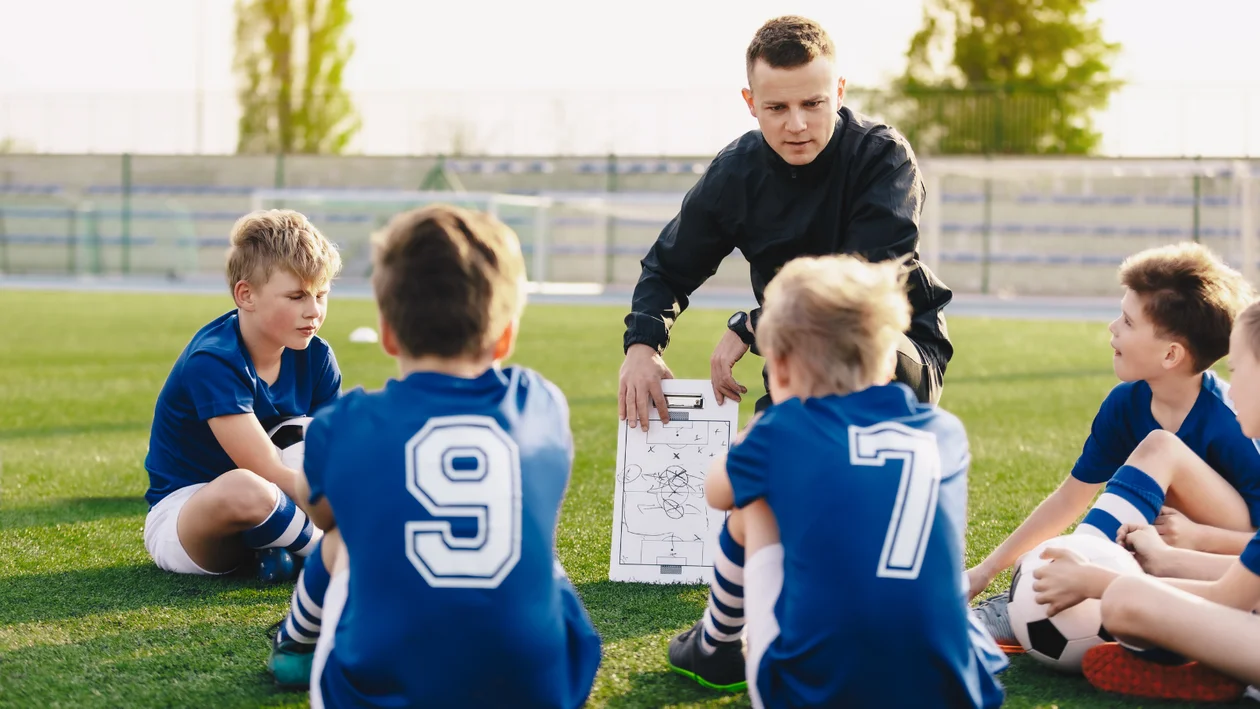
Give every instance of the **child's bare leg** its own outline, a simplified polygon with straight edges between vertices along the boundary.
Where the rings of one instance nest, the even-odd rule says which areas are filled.
[[[276,505],[277,488],[271,483],[248,470],[236,469],[224,473],[193,494],[181,510],[177,522],[177,529],[180,543],[190,558],[200,567],[211,572],[229,571],[237,567],[245,556],[247,549],[239,535],[243,532],[259,525],[269,517]]]
[[[1260,617],[1201,598],[1150,577],[1140,576],[1122,576],[1114,581],[1103,594],[1101,604],[1103,625],[1117,638],[1136,644],[1153,645],[1182,654],[1247,683],[1260,685]]]
[[[1176,509],[1194,522],[1225,529],[1248,531],[1252,529],[1249,509],[1240,494],[1218,473],[1192,451],[1174,434],[1160,430],[1148,435],[1129,457],[1128,464],[1140,469],[1158,482],[1166,491],[1165,504]]]

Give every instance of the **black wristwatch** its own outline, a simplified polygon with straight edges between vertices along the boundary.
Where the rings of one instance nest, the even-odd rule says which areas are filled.
[[[738,335],[742,342],[751,347],[755,344],[755,335],[749,328],[749,316],[747,312],[740,311],[733,314],[728,321],[728,329]]]

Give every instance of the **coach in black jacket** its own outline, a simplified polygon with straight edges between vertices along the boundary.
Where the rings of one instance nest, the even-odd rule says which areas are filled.
[[[925,191],[911,146],[897,131],[841,106],[845,85],[834,66],[834,51],[824,33],[822,43],[800,42],[801,18],[780,18],[765,25],[748,49],[749,87],[743,95],[759,126],[723,149],[683,200],[680,212],[665,228],[642,262],[642,273],[635,289],[623,344],[626,356],[620,375],[620,417],[648,426],[649,397],[668,422],[659,380],[673,376],[661,356],[669,340],[669,329],[688,304],[688,296],[714,274],[723,259],[737,247],[750,263],[752,288],[760,305],[765,285],[787,261],[800,256],[846,253],[877,261],[909,256],[908,294],[913,313],[911,327],[898,349],[896,379],[909,385],[923,402],[938,400],[945,368],[952,355],[943,311],[953,294],[918,258],[918,224]],[[748,391],[732,378],[732,367],[754,343],[759,309],[733,315],[710,361],[713,386],[719,402]],[[767,396],[757,402],[758,411],[770,404]]]

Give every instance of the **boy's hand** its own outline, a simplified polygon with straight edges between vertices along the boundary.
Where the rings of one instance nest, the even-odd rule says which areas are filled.
[[[1089,563],[1087,559],[1071,549],[1049,547],[1042,552],[1041,557],[1052,561],[1037,569],[1033,574],[1035,581],[1033,587],[1036,603],[1048,605],[1047,615],[1051,617],[1089,598],[1098,598],[1117,574],[1099,566]]]
[[[1161,575],[1164,558],[1170,548],[1156,528],[1150,525],[1125,524],[1119,529],[1116,542],[1133,552],[1135,557],[1145,572],[1154,575]]]
[[[973,599],[987,588],[991,583],[996,574],[991,573],[981,564],[967,570],[966,573],[969,584],[968,601]]]
[[[1163,506],[1154,523],[1155,528],[1164,541],[1170,546],[1187,549],[1197,549],[1200,535],[1200,526],[1175,509]]]

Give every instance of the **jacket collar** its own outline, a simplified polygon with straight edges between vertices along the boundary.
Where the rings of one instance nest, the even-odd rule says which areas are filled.
[[[797,166],[787,163],[771,148],[762,134],[760,149],[764,160],[774,173],[786,179],[813,181],[824,177],[829,173],[843,133],[848,121],[847,109],[842,107],[837,114],[832,136],[828,143],[814,160],[804,165]]]

